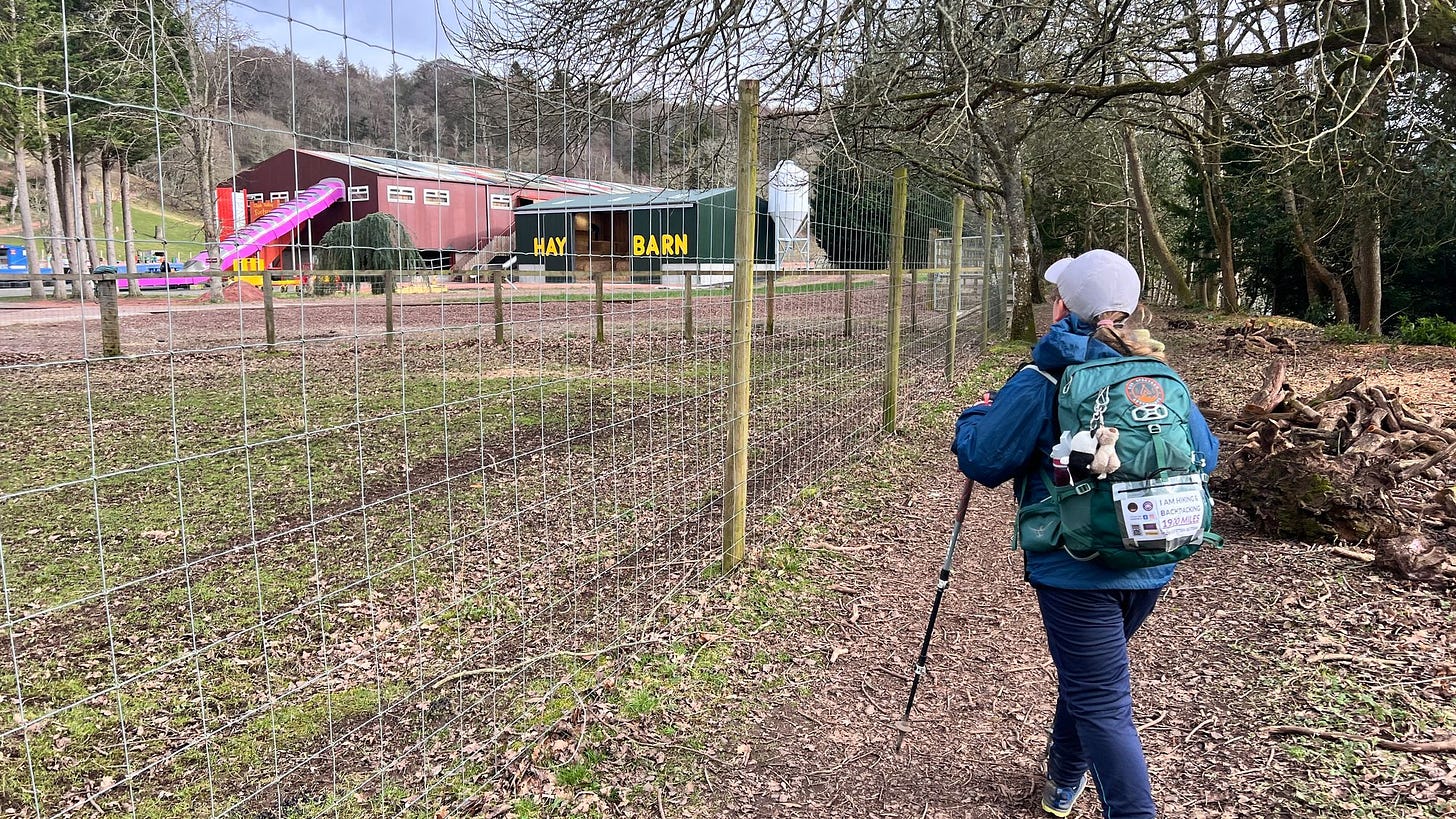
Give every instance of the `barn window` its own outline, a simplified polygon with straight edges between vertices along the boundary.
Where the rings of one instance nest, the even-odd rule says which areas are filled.
[[[251,193],[247,195],[247,202],[260,202],[264,201],[264,195],[261,193]]]
[[[415,203],[415,188],[408,186],[387,186],[387,201],[394,203]]]
[[[490,205],[491,209],[511,210],[512,206],[512,200],[510,194],[492,194],[490,198]]]
[[[291,195],[287,192],[272,192],[269,197],[270,201],[284,202],[288,201]]]
[[[348,188],[348,194],[347,198],[349,202],[368,201],[370,198],[370,188],[367,186],[354,186]]]
[[[440,205],[444,206],[450,204],[450,191],[441,189],[423,189],[423,203],[429,205]]]

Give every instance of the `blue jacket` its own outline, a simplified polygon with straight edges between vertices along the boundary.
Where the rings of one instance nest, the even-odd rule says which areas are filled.
[[[1057,386],[1036,370],[1024,368],[1011,377],[990,405],[976,405],[963,410],[958,421],[953,448],[963,473],[976,482],[991,488],[1013,478],[1016,497],[1025,504],[1038,502],[1049,495],[1039,474],[1044,470],[1050,473],[1050,452],[1060,436],[1056,419]],[[1109,570],[1093,562],[1076,561],[1064,551],[1024,553],[1027,578],[1032,585],[1068,589],[1158,589],[1170,580],[1175,567],[1171,565],[1128,571]],[[1031,355],[1037,367],[1056,378],[1070,365],[1121,354],[1090,336],[1095,328],[1073,315],[1056,324],[1034,347]],[[1211,473],[1216,466],[1219,444],[1196,406],[1189,421],[1193,447],[1206,458],[1206,471]]]

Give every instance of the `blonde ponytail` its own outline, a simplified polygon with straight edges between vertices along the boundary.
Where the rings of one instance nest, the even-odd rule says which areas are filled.
[[[1123,355],[1147,356],[1161,360],[1167,359],[1164,344],[1152,338],[1150,332],[1144,329],[1128,328],[1129,314],[1119,311],[1113,311],[1099,315],[1094,322],[1097,326],[1092,336]],[[1146,318],[1147,312],[1139,308],[1142,318]]]

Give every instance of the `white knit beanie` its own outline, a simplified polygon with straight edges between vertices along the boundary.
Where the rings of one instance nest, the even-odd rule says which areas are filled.
[[[1112,251],[1095,249],[1078,256],[1060,272],[1055,282],[1060,296],[1070,311],[1085,321],[1091,322],[1104,313],[1115,311],[1130,314],[1134,312],[1139,302],[1141,283],[1136,271],[1127,259]]]

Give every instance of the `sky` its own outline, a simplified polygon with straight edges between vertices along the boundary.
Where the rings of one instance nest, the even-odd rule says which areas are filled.
[[[395,63],[408,72],[420,61],[456,57],[440,23],[455,25],[454,0],[226,0],[233,17],[260,42],[280,49],[289,48],[301,56],[312,60],[323,57],[333,60],[346,52],[350,63],[366,65],[382,73]]]

